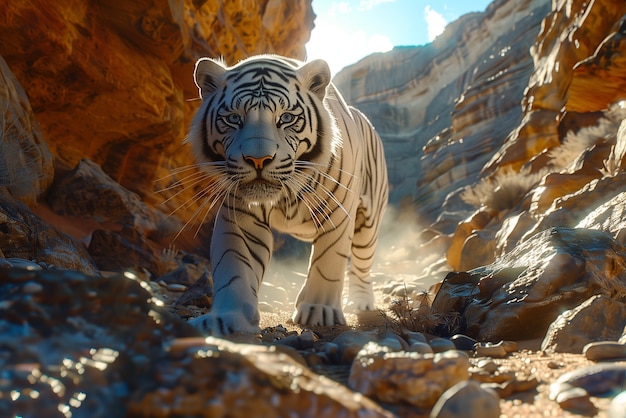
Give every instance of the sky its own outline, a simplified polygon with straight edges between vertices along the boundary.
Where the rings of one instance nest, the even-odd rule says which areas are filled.
[[[317,16],[310,40],[307,44],[307,60],[321,58],[327,60],[334,75],[342,68],[355,62],[372,53],[389,51],[395,46],[414,46],[427,44],[443,31],[447,23],[452,22],[462,15],[471,12],[484,11],[491,1],[486,0],[321,0],[313,0],[312,7]]]

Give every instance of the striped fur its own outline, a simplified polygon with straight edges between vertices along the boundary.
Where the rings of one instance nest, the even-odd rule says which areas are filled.
[[[308,325],[345,324],[341,300],[345,272],[349,263],[349,306],[355,310],[373,310],[374,302],[370,274],[381,219],[386,207],[388,191],[387,174],[381,141],[365,116],[345,103],[330,81],[330,72],[326,63],[318,60],[306,64],[279,56],[263,55],[247,59],[230,68],[215,60],[203,59],[196,64],[195,77],[203,102],[195,117],[188,139],[191,143],[199,164],[213,180],[207,194],[213,196],[206,204],[219,206],[212,238],[210,252],[215,289],[213,307],[211,313],[192,320],[195,325],[213,334],[222,335],[237,332],[259,332],[259,320],[257,292],[270,261],[273,245],[272,228],[313,243],[307,279],[297,298],[293,321]]]

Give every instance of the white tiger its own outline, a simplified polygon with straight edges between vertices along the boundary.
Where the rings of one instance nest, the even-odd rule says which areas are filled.
[[[260,55],[245,60],[230,68],[218,61],[206,58],[197,61],[194,76],[203,102],[195,117],[188,137],[199,165],[213,180],[206,192],[213,197],[204,204],[219,206],[210,247],[214,284],[214,300],[211,312],[190,322],[216,336],[238,332],[259,333],[258,291],[270,261],[273,248],[272,228],[313,243],[308,276],[297,298],[293,322],[307,325],[346,324],[342,308],[342,294],[345,272],[349,261],[349,306],[355,310],[371,310],[375,307],[370,275],[381,219],[386,208],[388,193],[387,170],[380,138],[364,115],[346,104],[330,81],[331,75],[326,61],[316,60],[305,64],[295,60],[273,55]]]

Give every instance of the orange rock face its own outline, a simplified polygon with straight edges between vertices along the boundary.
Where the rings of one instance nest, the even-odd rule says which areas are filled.
[[[224,57],[229,64],[255,53],[277,53],[303,59],[305,54],[304,46],[310,35],[314,17],[309,0],[284,1],[270,0],[250,2],[241,0],[228,2],[143,0],[116,2],[71,0],[60,2],[9,2],[0,8],[0,53],[27,92],[44,138],[60,165],[73,168],[82,157],[96,161],[116,181],[150,201],[159,200],[152,195],[155,177],[167,175],[169,166],[188,163],[192,160],[180,149],[198,94],[192,79],[194,61],[202,56]]]

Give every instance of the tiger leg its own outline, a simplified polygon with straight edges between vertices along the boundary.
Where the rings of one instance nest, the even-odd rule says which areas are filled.
[[[374,259],[374,254],[378,237],[378,233],[377,228],[363,226],[355,232],[354,239],[352,243],[350,265],[348,273],[348,302],[346,310],[351,312],[369,310],[375,310],[374,297],[370,274],[371,269]]]
[[[213,271],[214,289],[213,305],[211,312],[190,321],[191,324],[213,335],[228,335],[236,332],[259,333],[258,290],[265,271],[270,262],[273,237],[267,224],[253,214],[245,213],[224,206],[220,210],[216,222],[211,242],[210,257]]]
[[[307,279],[296,300],[295,312],[292,319],[296,323],[313,326],[318,325],[325,325],[346,324],[342,308],[342,292],[350,245],[352,226],[352,222],[346,217],[341,228],[334,229],[319,236],[313,244]]]

